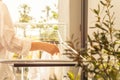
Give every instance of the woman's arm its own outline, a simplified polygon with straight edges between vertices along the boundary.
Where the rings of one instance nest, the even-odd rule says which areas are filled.
[[[42,50],[47,52],[51,54],[51,55],[59,53],[59,51],[58,47],[54,44],[49,43],[45,42],[32,42],[31,45],[31,50],[30,48],[31,51],[36,50]]]

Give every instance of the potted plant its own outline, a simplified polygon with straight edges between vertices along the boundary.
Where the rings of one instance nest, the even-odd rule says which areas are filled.
[[[115,26],[115,14],[112,10],[113,6],[114,7],[111,2],[113,0],[101,0],[98,5],[97,9],[92,9],[93,12],[96,18],[95,25],[95,26],[90,28],[95,29],[95,32],[94,30],[93,35],[88,35],[88,44],[87,49],[79,50],[77,50],[78,54],[72,53],[64,53],[70,58],[76,61],[78,61],[78,65],[83,69],[85,73],[84,76],[88,78],[86,79],[90,79],[87,77],[91,76],[92,80],[120,80],[120,78],[118,77],[120,74],[119,75],[120,57],[120,30],[116,29]],[[71,40],[73,41],[69,41],[69,44],[74,44],[75,42],[75,40]]]

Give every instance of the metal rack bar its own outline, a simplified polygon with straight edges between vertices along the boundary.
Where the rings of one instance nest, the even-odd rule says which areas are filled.
[[[44,67],[42,66],[47,67],[66,67],[69,66],[67,67],[73,66],[73,67],[77,65],[77,62],[76,61],[72,61],[68,60],[67,61],[65,60],[0,60],[0,63],[13,65],[13,67]]]

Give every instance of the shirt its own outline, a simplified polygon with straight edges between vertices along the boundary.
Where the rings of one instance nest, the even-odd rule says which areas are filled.
[[[21,39],[17,37],[16,37],[15,33],[14,26],[11,19],[7,6],[1,1],[0,2],[0,60],[3,59],[8,59],[8,51],[21,54],[22,55],[26,55],[29,51],[31,47],[31,41],[26,39]],[[9,65],[7,64],[1,64],[0,62],[0,80],[4,80],[5,78],[5,80],[9,79],[10,80],[14,80],[13,73]]]

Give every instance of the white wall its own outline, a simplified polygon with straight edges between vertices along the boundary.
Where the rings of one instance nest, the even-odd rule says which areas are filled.
[[[66,25],[64,26],[65,27],[64,29],[65,29],[65,32],[62,33],[62,34],[67,34],[65,35],[65,39],[64,40],[66,40],[68,38],[68,35],[69,35],[69,0],[59,0],[59,10],[58,13],[59,13],[59,21],[62,24]],[[66,33],[65,33],[66,32]]]
[[[80,17],[81,13],[81,0],[70,0],[70,35],[75,34],[76,37],[80,37],[80,23],[81,25],[80,21],[81,23],[80,19],[81,21],[81,15]]]
[[[68,40],[73,33],[76,37],[80,37],[80,17],[81,11],[80,13],[81,9],[81,5],[80,7],[81,3],[81,0],[59,0],[60,3],[59,8],[60,9],[59,12],[60,13],[59,17],[59,21],[65,24],[66,24],[67,33],[67,37],[66,35],[67,38]]]

